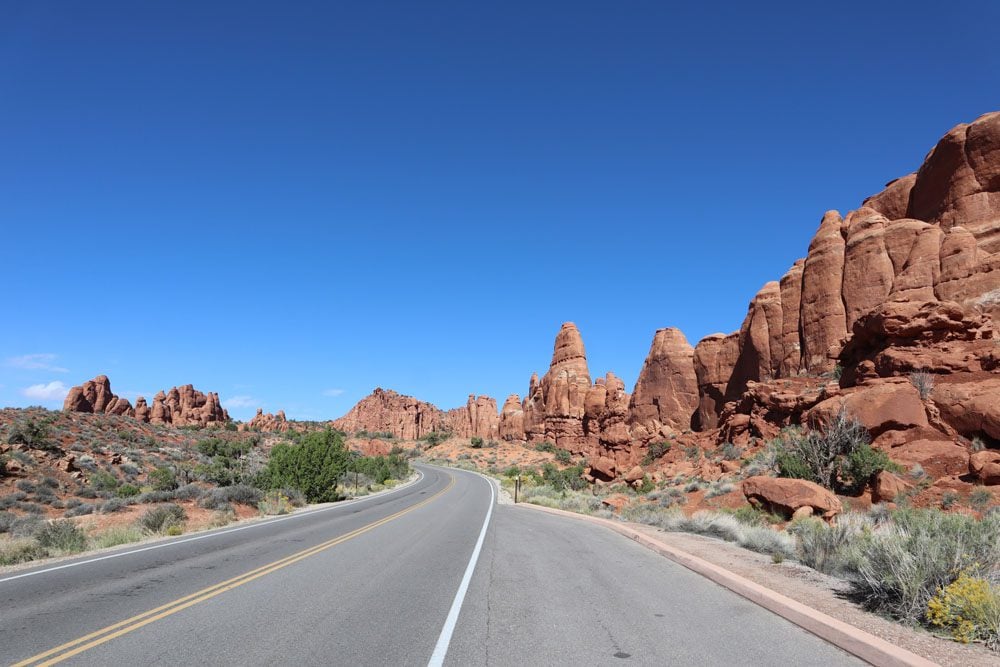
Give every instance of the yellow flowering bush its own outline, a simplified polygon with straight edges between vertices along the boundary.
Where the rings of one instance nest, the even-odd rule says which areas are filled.
[[[971,576],[964,571],[948,586],[938,589],[937,594],[929,601],[926,614],[928,622],[934,626],[949,631],[955,640],[965,643],[979,639],[985,640],[992,648],[996,648],[1000,638],[1000,592],[983,579]]]
[[[257,506],[262,515],[281,515],[289,513],[293,507],[289,497],[280,491],[268,491],[264,498]]]

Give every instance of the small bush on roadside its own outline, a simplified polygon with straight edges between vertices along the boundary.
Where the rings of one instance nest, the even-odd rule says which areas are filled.
[[[292,505],[289,498],[280,491],[275,490],[267,492],[258,504],[258,509],[262,515],[281,515],[289,513],[292,509]]]
[[[10,540],[0,541],[0,565],[12,565],[31,561],[49,556],[47,550],[39,544],[37,540],[32,537],[23,537]]]
[[[65,554],[76,553],[84,550],[87,545],[87,539],[84,533],[74,522],[66,520],[57,520],[44,524],[35,534],[35,538],[41,547],[47,549],[52,549]]]
[[[100,533],[96,534],[91,541],[93,547],[97,549],[108,548],[140,541],[144,536],[142,531],[136,526],[121,525],[117,526],[113,526]]]
[[[936,594],[928,603],[926,617],[930,625],[949,631],[956,641],[967,643],[974,640],[983,640],[991,648],[996,649],[1000,640],[1000,591],[984,579],[973,577],[963,572],[950,584],[938,590]]]
[[[165,533],[170,526],[182,524],[186,519],[186,514],[183,508],[175,504],[164,504],[149,509],[138,520],[137,525],[143,530],[149,533]]]

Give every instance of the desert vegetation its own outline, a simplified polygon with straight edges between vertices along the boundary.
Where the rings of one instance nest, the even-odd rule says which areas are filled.
[[[307,502],[331,501],[388,488],[410,475],[407,451],[397,446],[386,456],[363,456],[348,449],[343,433],[329,429],[273,434],[241,431],[223,426],[181,428],[144,423],[115,415],[77,415],[34,408],[0,412],[0,566],[130,543],[157,536],[178,535],[189,530],[222,526],[241,517],[287,513]]]

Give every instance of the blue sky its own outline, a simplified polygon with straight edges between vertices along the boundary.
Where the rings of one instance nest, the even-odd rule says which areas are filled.
[[[378,385],[453,408],[470,393],[524,394],[532,371],[545,372],[560,323],[572,319],[582,330],[593,375],[612,369],[632,385],[657,327],[680,326],[692,344],[708,333],[738,329],[753,293],[803,255],[825,209],[852,209],[889,180],[912,171],[945,130],[999,107],[1000,52],[994,47],[1000,9],[992,3],[777,3],[701,3],[679,10],[664,2],[344,3],[31,2],[0,2],[0,220],[4,229],[0,270],[7,316],[0,330],[0,404],[60,406],[62,389],[104,372],[128,398],[184,383],[219,392],[238,419],[260,406],[304,419],[335,418]]]

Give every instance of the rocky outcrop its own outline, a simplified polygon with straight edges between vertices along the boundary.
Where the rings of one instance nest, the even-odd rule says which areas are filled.
[[[457,437],[477,437],[489,440],[496,439],[499,435],[500,417],[497,410],[496,400],[487,396],[476,396],[470,394],[465,406],[447,411],[444,416],[445,429]]]
[[[397,438],[411,440],[418,439],[433,432],[445,430],[444,413],[433,405],[391,390],[376,388],[373,393],[358,402],[347,414],[331,423],[334,428],[350,433],[362,431],[378,433],[390,433]]]
[[[727,402],[736,399],[740,394],[735,392],[734,373],[739,355],[739,333],[727,335],[713,334],[703,339],[696,345],[693,358],[699,394],[699,401],[694,424],[698,430],[708,430],[718,426],[718,417]]]
[[[674,328],[666,328],[656,331],[649,353],[641,370],[628,406],[628,422],[631,437],[640,440],[647,440],[666,435],[666,431],[689,428],[698,406],[698,385],[694,364],[694,350],[680,331]]]
[[[971,455],[969,463],[969,472],[980,482],[987,485],[1000,485],[1000,451],[992,450],[975,452]]]
[[[241,430],[248,430],[266,432],[285,432],[291,430],[291,424],[289,423],[283,410],[279,410],[276,414],[264,413],[262,408],[258,408],[255,415],[249,422],[241,425]]]
[[[511,394],[506,400],[501,410],[499,427],[498,428],[500,438],[507,441],[523,441],[525,437],[524,414],[521,403],[520,397],[516,394]]]
[[[228,413],[221,405],[218,394],[213,392],[203,393],[194,389],[191,384],[172,388],[166,393],[162,391],[155,396],[151,409],[143,397],[137,397],[135,409],[128,400],[112,394],[110,380],[103,374],[70,390],[64,402],[64,410],[78,412],[118,415],[132,417],[144,422],[182,426],[204,426],[214,423],[222,423],[230,421]]]

